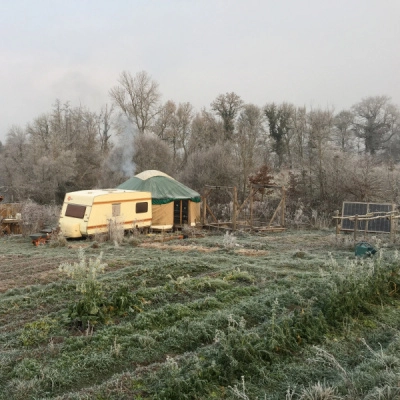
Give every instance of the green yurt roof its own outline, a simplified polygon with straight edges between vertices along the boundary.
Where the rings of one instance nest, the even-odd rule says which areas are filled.
[[[144,171],[129,179],[117,187],[119,189],[134,190],[152,192],[152,204],[166,204],[176,200],[188,199],[194,202],[201,202],[200,194],[184,185],[163,172],[155,170],[147,170],[149,171]]]

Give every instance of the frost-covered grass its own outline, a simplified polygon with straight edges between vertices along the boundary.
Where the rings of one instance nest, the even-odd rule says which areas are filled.
[[[66,247],[34,246],[25,238],[12,237],[0,239],[0,280],[8,282],[0,287],[0,398],[9,399],[214,399],[397,399],[400,371],[399,258],[394,246],[378,238],[373,242],[383,250],[372,259],[356,260],[351,244],[338,242],[331,232],[297,231],[261,236],[238,232],[229,238],[224,234],[170,241],[159,247],[140,247],[150,237],[136,237],[134,241],[125,239],[118,247],[111,242],[69,241]],[[76,290],[77,283],[58,271],[59,264],[72,268],[81,265],[80,271],[95,264],[105,268],[104,273],[90,276],[98,290],[93,303],[96,313],[84,316],[85,293]],[[39,274],[52,277],[51,282]]]

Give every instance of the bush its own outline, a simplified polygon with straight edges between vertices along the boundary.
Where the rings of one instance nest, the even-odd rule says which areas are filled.
[[[223,238],[223,244],[224,248],[229,250],[234,249],[237,243],[237,238],[232,234],[231,234],[227,231]]]
[[[40,205],[32,201],[28,200],[22,204],[21,211],[21,220],[20,224],[21,230],[23,235],[27,235],[38,232],[46,226],[50,227],[54,227],[58,226],[58,222],[60,213],[60,207],[53,205]]]
[[[120,245],[123,241],[124,237],[124,227],[123,222],[120,218],[116,217],[115,217],[108,219],[108,237],[109,241],[113,243],[116,247]]]
[[[102,263],[102,253],[95,259],[86,259],[83,249],[79,248],[79,262],[73,264],[67,263],[62,263],[58,269],[76,282],[76,291],[83,295],[82,299],[70,307],[69,316],[73,319],[85,324],[88,322],[92,323],[103,318],[102,312],[101,308],[104,302],[104,297],[101,283],[97,279],[99,274],[104,272],[106,264]]]

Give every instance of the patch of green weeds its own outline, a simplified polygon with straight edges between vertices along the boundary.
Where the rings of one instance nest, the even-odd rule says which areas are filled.
[[[251,284],[255,282],[255,277],[247,271],[242,271],[238,268],[234,270],[229,272],[225,275],[224,280],[228,281],[232,281],[246,283]]]
[[[232,287],[228,289],[223,291],[220,290],[216,291],[215,296],[217,299],[223,303],[227,304],[231,304],[236,302],[242,297],[246,297],[254,295],[254,294],[260,290],[256,287]]]
[[[112,292],[110,297],[108,301],[109,305],[108,307],[110,312],[120,316],[125,315],[128,313],[142,312],[142,301],[138,300],[137,296],[133,294],[128,286],[122,283],[116,290]]]
[[[58,323],[55,319],[45,318],[25,324],[19,337],[20,340],[23,346],[34,346],[47,341],[50,339],[50,336],[57,327]]]

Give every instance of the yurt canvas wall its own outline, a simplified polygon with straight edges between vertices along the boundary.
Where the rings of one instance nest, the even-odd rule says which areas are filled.
[[[182,204],[183,200],[175,200],[175,201],[165,204],[158,205],[153,203],[152,207],[153,213],[153,218],[152,227],[155,228],[158,226],[165,229],[169,227],[180,225],[184,225],[195,226],[200,220],[200,203],[196,203],[192,201],[188,200],[187,203],[187,215],[185,212],[185,204]],[[178,205],[177,202],[182,203]]]

